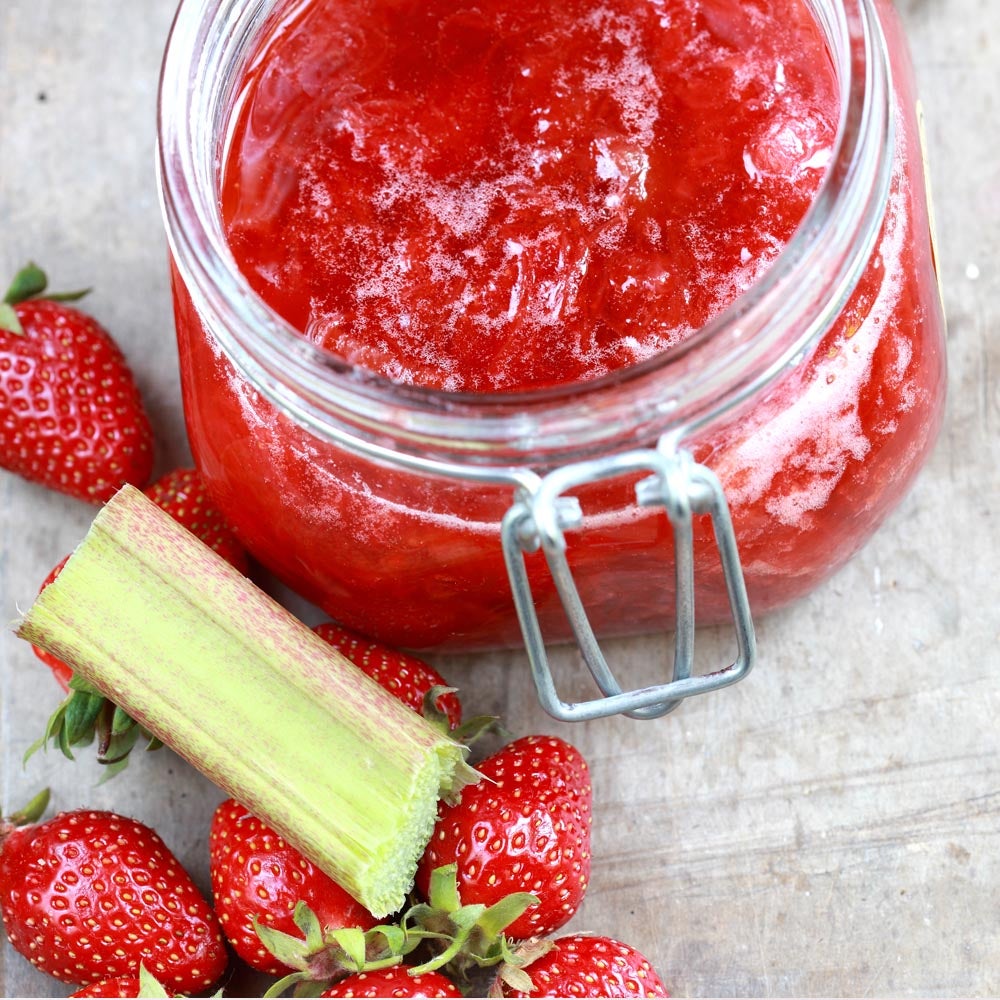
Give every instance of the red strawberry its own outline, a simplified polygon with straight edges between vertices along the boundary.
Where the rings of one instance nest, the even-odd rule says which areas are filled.
[[[176,994],[168,994],[161,984],[144,967],[140,967],[138,975],[128,975],[100,980],[78,990],[69,996],[74,997],[121,998],[160,997],[174,996]]]
[[[136,974],[141,963],[168,988],[183,992],[200,992],[220,979],[228,963],[225,944],[214,914],[187,874],[157,834],[147,826],[109,812],[77,811],[60,814],[46,822],[13,827],[6,823],[0,834],[0,908],[11,945],[39,969],[65,982],[81,984]]]
[[[33,650],[38,658],[49,667],[57,682],[67,693],[69,689],[69,681],[73,674],[72,668],[47,651],[37,646],[32,645]],[[55,566],[47,576],[39,589],[39,593],[54,581],[70,556],[66,556]]]
[[[462,993],[453,983],[440,973],[433,971],[411,976],[406,965],[396,965],[383,970],[357,973],[343,979],[322,993],[321,997],[360,998],[444,998],[463,997]]]
[[[528,736],[514,741],[477,766],[485,780],[464,789],[457,805],[441,805],[437,825],[417,871],[417,886],[427,898],[434,869],[456,862],[458,891],[463,904],[494,904],[515,891],[534,893],[540,900],[504,929],[509,938],[522,939],[549,934],[572,918],[584,897],[590,869],[591,787],[586,763],[576,749],[558,737]]]
[[[194,468],[180,468],[167,473],[146,489],[146,495],[245,575],[249,569],[247,553],[223,516],[209,496],[200,474]]]
[[[447,687],[447,683],[435,669],[418,658],[381,645],[332,622],[327,622],[314,626],[314,631],[338,650],[380,685],[417,712],[423,713],[428,695],[434,687]],[[457,729],[461,722],[462,711],[460,702],[453,690],[435,698],[434,706],[446,716],[451,729]]]
[[[119,347],[95,320],[62,300],[80,295],[43,297],[47,278],[36,266],[30,265],[17,275],[0,306],[0,466],[33,481],[91,503],[105,502],[125,482],[142,487],[150,476],[153,459],[153,434],[135,380]]]
[[[544,954],[521,968],[503,968],[489,995],[507,997],[600,997],[609,998],[666,997],[670,995],[647,959],[635,949],[609,937],[575,935],[559,938],[552,942],[542,942]]]
[[[213,817],[209,841],[211,875],[216,909],[224,932],[238,955],[253,968],[272,975],[283,975],[291,970],[266,950],[253,927],[254,918],[269,927],[287,934],[299,934],[292,915],[299,900],[308,905],[324,928],[359,927],[366,930],[376,924],[375,918],[334,881],[315,867],[274,831],[233,800],[229,799],[220,804]]]
[[[138,976],[129,975],[106,979],[95,982],[71,994],[70,997],[76,998],[85,997],[108,998],[138,998],[140,994],[140,984]]]

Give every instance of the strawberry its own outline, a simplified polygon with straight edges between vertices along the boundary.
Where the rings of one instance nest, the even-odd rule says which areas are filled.
[[[591,789],[587,765],[577,750],[561,738],[546,736],[526,736],[512,742],[477,766],[485,780],[463,789],[458,804],[440,806],[437,825],[418,868],[416,883],[425,898],[430,898],[433,871],[453,863],[457,866],[457,889],[463,904],[493,905],[517,891],[534,894],[538,901],[504,929],[509,938],[522,939],[549,934],[572,918],[585,894],[590,868]]]
[[[118,345],[94,319],[65,302],[84,293],[43,297],[47,282],[44,273],[32,264],[18,274],[0,305],[0,466],[33,481],[91,503],[105,502],[125,482],[142,487],[149,478],[153,460],[153,435],[135,380]]]
[[[255,921],[286,934],[297,934],[294,918],[296,904],[303,901],[313,911],[323,929],[353,927],[365,930],[377,924],[375,918],[334,881],[315,867],[273,830],[232,799],[220,803],[214,814],[209,839],[211,877],[216,910],[225,934],[238,955],[255,970],[274,975],[282,975],[292,970],[266,950],[254,927]]]
[[[142,963],[170,989],[185,992],[202,991],[220,978],[227,967],[227,950],[214,913],[179,863],[152,828],[110,812],[83,810],[63,813],[45,822],[32,822],[44,809],[44,803],[17,818],[23,825],[4,824],[0,832],[0,909],[11,945],[39,969],[65,982],[85,985],[99,980],[137,974]]]
[[[377,643],[332,622],[325,622],[313,627],[315,632],[337,649],[376,682],[414,710],[423,714],[443,713],[451,730],[457,729],[461,723],[462,709],[458,697],[436,670],[420,659]],[[445,689],[433,696],[434,689]]]
[[[78,998],[82,997],[105,998],[138,998],[140,994],[140,982],[137,975],[126,975],[97,981],[72,993],[70,997]]]
[[[158,980],[150,974],[144,966],[140,966],[138,974],[121,976],[99,980],[72,993],[70,997],[121,998],[145,998],[177,996],[177,994],[169,994]],[[214,995],[221,996],[221,991]]]
[[[433,971],[411,976],[408,966],[396,965],[382,970],[357,973],[341,980],[319,995],[323,997],[358,998],[395,998],[400,997],[423,998],[444,998],[463,997],[462,992],[448,979],[440,973]]]
[[[164,998],[178,994],[168,994],[159,981],[148,972],[145,966],[140,966],[139,973],[99,980],[72,993],[71,997],[121,998],[158,997]],[[221,992],[214,995],[221,996]]]
[[[670,995],[647,959],[639,952],[630,946],[605,936],[571,935],[548,942],[528,942],[523,956],[530,960],[523,966],[502,967],[489,995],[497,997],[602,997],[609,998],[666,997]],[[541,954],[530,961],[532,951]]]
[[[167,473],[146,489],[145,494],[246,576],[249,569],[247,553],[227,522],[210,497],[200,474],[194,468],[178,468]]]

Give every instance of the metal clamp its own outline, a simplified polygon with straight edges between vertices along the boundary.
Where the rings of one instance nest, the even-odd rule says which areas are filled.
[[[729,685],[743,678],[753,667],[756,657],[755,635],[729,509],[721,484],[713,472],[663,438],[657,448],[631,451],[603,459],[572,464],[556,469],[528,488],[524,487],[502,521],[502,544],[513,595],[539,699],[546,712],[562,721],[581,721],[618,714],[640,719],[658,718],[673,710],[685,698]],[[663,507],[673,528],[676,588],[676,628],[671,679],[661,684],[624,691],[608,665],[592,629],[566,558],[566,532],[583,528],[583,513],[577,498],[564,495],[576,486],[642,471],[652,473],[636,484],[636,500],[643,507]],[[692,516],[709,515],[720,556],[737,639],[737,658],[728,667],[708,674],[693,676],[695,637],[694,562]],[[602,696],[584,702],[565,702],[556,692],[526,570],[525,553],[542,548],[556,589],[584,660]]]

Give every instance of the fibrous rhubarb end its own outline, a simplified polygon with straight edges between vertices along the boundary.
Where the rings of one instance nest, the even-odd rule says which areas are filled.
[[[463,748],[394,698],[140,492],[126,485],[100,510],[87,535],[56,578],[38,596],[17,629],[19,635],[54,654],[140,724],[272,827],[379,917],[403,905],[415,868],[434,827],[439,797],[454,797],[479,775],[465,763]]]

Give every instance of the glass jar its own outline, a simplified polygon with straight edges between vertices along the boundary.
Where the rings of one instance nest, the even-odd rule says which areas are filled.
[[[944,327],[929,218],[918,108],[901,27],[889,0],[810,0],[834,64],[842,98],[839,132],[824,180],[802,223],[767,271],[723,312],[674,348],[607,376],[569,386],[501,394],[449,392],[394,383],[314,347],[256,296],[234,262],[220,221],[220,174],[245,65],[273,16],[273,2],[186,0],[180,6],[165,59],[160,102],[160,184],[171,252],[184,405],[193,454],[212,494],[254,556],[291,587],[345,625],[395,646],[458,650],[527,644],[535,662],[544,643],[577,638],[597,675],[603,671],[595,637],[680,627],[677,656],[688,658],[692,624],[737,620],[742,652],[726,682],[748,670],[754,652],[750,618],[802,597],[847,561],[902,499],[933,444],[941,417],[944,387]],[[662,692],[615,706],[650,711],[675,703]],[[682,664],[669,694],[687,695]],[[597,678],[606,695],[618,695],[613,677]]]

